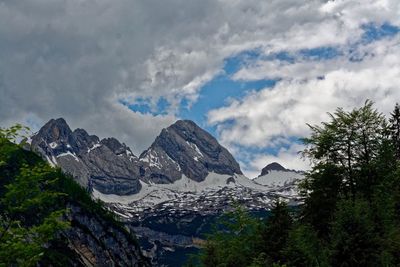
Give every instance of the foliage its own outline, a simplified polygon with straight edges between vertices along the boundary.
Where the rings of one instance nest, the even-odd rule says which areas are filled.
[[[204,253],[201,257],[201,262],[206,266],[245,266],[251,263],[251,256],[258,242],[254,242],[257,238],[257,227],[256,220],[249,216],[242,208],[238,207],[235,211],[228,213],[222,217],[218,224],[215,227],[215,233],[213,236],[209,236],[209,239],[205,246]]]
[[[44,265],[63,266],[64,258],[68,256],[53,248],[53,244],[62,244],[67,247],[62,233],[70,227],[68,206],[72,204],[78,205],[83,211],[101,219],[126,232],[122,225],[117,221],[112,213],[106,210],[101,202],[92,200],[87,191],[76,183],[72,178],[62,173],[60,169],[51,167],[38,156],[32,152],[23,150],[24,140],[19,145],[15,143],[23,138],[28,129],[20,124],[7,129],[0,129],[0,266],[35,266],[40,262],[45,262]],[[126,234],[135,241],[131,234]]]
[[[236,225],[230,225],[230,231],[215,230],[209,237],[201,255],[202,266],[356,266],[400,266],[400,105],[396,106],[389,120],[373,107],[372,101],[367,101],[363,106],[349,111],[339,108],[333,114],[329,114],[330,120],[319,125],[310,126],[311,135],[303,140],[306,147],[302,154],[313,162],[313,166],[300,186],[304,202],[293,217],[284,204],[277,202],[268,219],[261,221],[247,216],[245,220],[252,223],[243,226],[243,221],[235,220]],[[241,229],[256,229],[256,231],[234,231],[240,225]],[[245,258],[239,260],[238,254]],[[242,243],[241,249],[238,243]],[[233,259],[236,264],[232,265]]]
[[[261,238],[261,250],[266,257],[266,262],[275,263],[279,263],[285,256],[284,250],[287,244],[289,233],[292,227],[293,223],[293,219],[289,213],[289,209],[285,203],[278,200],[271,211],[271,214],[266,224],[261,226],[260,236]]]
[[[338,203],[336,212],[332,226],[332,265],[335,266],[339,265],[344,266],[379,266],[379,248],[380,240],[374,228],[373,217],[368,202],[362,199],[358,199],[354,201],[350,200],[342,200]]]
[[[8,129],[0,129],[0,177],[1,181],[0,198],[0,216],[1,220],[0,227],[0,265],[8,266],[12,265],[33,266],[44,255],[45,249],[45,244],[51,240],[58,232],[68,227],[68,223],[62,219],[67,211],[56,204],[66,195],[56,191],[54,187],[58,180],[57,176],[51,168],[43,162],[33,165],[27,165],[31,162],[25,158],[20,156],[22,152],[20,147],[12,143],[20,136],[20,131],[25,131],[28,129],[20,125],[16,125]]]
[[[390,134],[395,150],[395,155],[398,160],[400,159],[400,106],[397,102],[395,106],[395,107],[389,119],[390,123],[390,129],[389,127]]]

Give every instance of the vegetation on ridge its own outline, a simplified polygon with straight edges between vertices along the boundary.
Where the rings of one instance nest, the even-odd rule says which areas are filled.
[[[68,241],[63,232],[72,226],[69,206],[74,205],[83,210],[85,214],[89,214],[104,221],[125,232],[130,241],[136,243],[134,237],[125,230],[122,225],[115,219],[113,214],[104,208],[101,202],[92,200],[88,192],[67,175],[63,174],[60,169],[51,167],[38,156],[32,152],[23,149],[24,143],[16,145],[16,141],[22,138],[21,134],[28,129],[20,125],[16,125],[8,129],[0,129],[0,266],[37,266],[38,263],[45,266],[68,266],[69,258],[77,255],[68,255]]]

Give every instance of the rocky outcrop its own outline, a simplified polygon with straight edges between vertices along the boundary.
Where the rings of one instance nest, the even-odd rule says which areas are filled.
[[[90,190],[95,189],[102,193],[109,194],[125,195],[132,194],[139,192],[141,187],[139,180],[140,176],[140,169],[137,158],[125,144],[121,144],[118,140],[111,138],[100,140],[96,135],[89,135],[84,129],[76,129],[73,133],[63,118],[54,120],[54,118],[41,128],[39,132],[32,137],[31,145],[31,149],[39,154],[54,166],[59,166],[67,173],[71,174],[79,184]]]
[[[71,174],[83,186],[90,190],[94,189],[104,194],[128,195],[138,193],[141,188],[140,181],[162,184],[169,184],[181,179],[183,175],[196,182],[201,182],[211,173],[227,175],[242,174],[239,165],[230,153],[218,143],[216,139],[193,122],[188,120],[180,120],[167,128],[163,129],[152,145],[137,158],[128,147],[114,138],[108,138],[101,140],[96,135],[90,135],[83,129],[71,130],[64,119],[51,120],[41,128],[39,132],[32,137],[31,148],[38,153],[52,165],[61,167],[64,171]]]
[[[69,213],[69,220],[72,226],[61,234],[67,241],[70,253],[75,254],[71,259],[75,265],[90,266],[102,266],[106,267],[111,266],[150,266],[149,260],[142,255],[138,242],[129,231],[129,229],[122,226],[117,226],[114,220],[107,220],[103,217],[89,211],[75,204],[68,205]]]
[[[263,176],[268,174],[271,171],[289,171],[289,170],[283,167],[283,166],[276,162],[274,162],[267,165],[267,166],[263,168],[260,175],[258,176]]]
[[[239,165],[233,157],[225,148],[220,145],[216,139],[193,122],[189,120],[180,120],[162,131],[150,148],[140,155],[140,161],[149,164],[145,167],[145,175],[144,180],[156,183],[170,183],[180,179],[182,174],[191,179],[198,182],[203,181],[207,175],[211,172],[230,175],[237,174],[242,174]]]

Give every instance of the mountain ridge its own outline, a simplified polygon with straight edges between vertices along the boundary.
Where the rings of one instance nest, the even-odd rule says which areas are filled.
[[[118,218],[105,207],[104,203],[96,201],[71,177],[62,173],[60,169],[50,167],[36,154],[0,137],[0,176],[5,179],[0,180],[0,198],[1,202],[0,217],[2,221],[2,226],[9,225],[2,229],[1,251],[11,253],[5,258],[0,258],[0,266],[150,266],[150,260],[143,255],[135,235],[120,222]],[[63,223],[63,227],[56,226]],[[16,195],[10,199],[10,195]],[[45,236],[44,240],[39,236]],[[2,260],[7,260],[5,264]]]
[[[37,152],[51,164],[57,165],[66,172],[70,173],[79,181],[83,173],[88,181],[82,184],[91,192],[92,198],[101,200],[131,228],[139,233],[143,250],[153,259],[153,263],[158,266],[164,257],[172,251],[197,247],[191,243],[192,237],[201,238],[201,235],[211,222],[224,212],[231,210],[238,204],[254,212],[264,212],[270,208],[275,199],[284,199],[291,205],[296,205],[302,201],[296,189],[297,184],[304,176],[300,173],[289,170],[282,171],[270,170],[268,174],[252,180],[243,175],[239,165],[230,153],[211,135],[191,121],[181,120],[162,130],[152,144],[138,156],[134,155],[128,146],[111,137],[100,140],[97,136],[88,134],[84,129],[78,129],[72,132],[63,119],[49,121],[32,139],[31,149]],[[158,234],[168,239],[153,239]],[[187,236],[180,233],[183,228]],[[170,232],[172,226],[176,231]],[[57,129],[63,125],[65,129]],[[191,226],[197,224],[198,229]],[[168,232],[173,235],[164,235]]]
[[[84,129],[77,129],[72,132],[64,119],[60,118],[55,120],[53,119],[44,125],[35,135],[31,137],[31,149],[39,154],[53,166],[59,166],[66,172],[72,175],[77,180],[79,184],[86,188],[90,191],[94,188],[104,193],[117,193],[122,195],[136,193],[140,191],[141,185],[139,181],[140,173],[140,168],[131,162],[138,161],[129,148],[115,139],[104,139],[100,140],[97,136],[88,134]]]
[[[53,166],[59,165],[65,171],[73,175],[81,185],[90,190],[94,189],[106,194],[128,195],[138,193],[141,188],[140,180],[149,183],[170,184],[182,178],[182,175],[197,182],[203,181],[208,174],[212,172],[231,175],[236,174],[242,174],[239,165],[229,151],[222,147],[214,137],[196,125],[193,121],[185,120],[179,120],[167,128],[163,129],[147,150],[143,151],[138,158],[128,146],[112,137],[100,139],[95,135],[90,135],[83,129],[76,129],[72,131],[64,119],[50,119],[31,139],[31,149],[39,154]]]
[[[214,137],[190,120],[179,120],[170,126],[162,130],[150,147],[142,153],[139,157],[141,161],[145,161],[149,163],[152,174],[156,173],[172,182],[180,179],[182,174],[189,178],[198,182],[203,181],[207,175],[211,172],[230,175],[237,174],[242,174],[239,165],[230,153],[222,146],[218,142]],[[149,181],[158,183],[158,177],[149,177]]]

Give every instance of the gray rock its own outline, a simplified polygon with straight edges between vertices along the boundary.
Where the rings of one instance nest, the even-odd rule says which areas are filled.
[[[128,147],[114,138],[108,138],[101,140],[95,135],[89,135],[84,129],[77,129],[72,132],[64,119],[51,120],[45,125],[40,130],[32,139],[32,149],[43,156],[49,163],[61,167],[64,171],[73,175],[80,184],[90,190],[95,189],[102,193],[109,194],[125,195],[134,194],[140,191],[141,187],[139,180],[161,184],[173,182],[180,179],[183,175],[197,182],[203,181],[210,172],[229,175],[242,174],[239,165],[228,151],[218,143],[216,139],[193,122],[188,120],[180,120],[162,131],[151,146],[141,154],[140,158],[136,157]]]
[[[55,166],[59,166],[63,171],[72,175],[76,180],[80,184],[89,190],[95,189],[103,193],[108,194],[127,195],[136,193],[140,191],[141,185],[139,181],[140,175],[140,165],[137,158],[126,145],[113,138],[104,139],[100,141],[98,137],[94,135],[89,135],[84,129],[77,129],[72,132],[65,120],[61,118],[56,120],[52,119],[39,130],[39,132],[32,137],[31,149],[38,153],[50,163]]]
[[[271,171],[289,171],[289,170],[283,167],[283,166],[276,162],[274,162],[267,165],[267,166],[262,169],[260,176],[263,176],[267,174]]]
[[[155,183],[171,183],[181,178],[182,174],[191,179],[199,182],[204,180],[207,175],[211,172],[230,175],[237,174],[242,174],[239,165],[233,157],[225,148],[220,145],[216,139],[193,122],[189,120],[180,120],[162,131],[150,148],[140,155],[140,161],[147,163],[147,167],[144,164],[145,174],[144,180],[151,181]]]
[[[61,233],[68,241],[68,246],[74,255],[71,265],[86,266],[133,266],[137,267],[146,266],[150,266],[148,259],[143,256],[138,243],[133,235],[128,228],[124,228],[122,225],[118,225],[114,222],[79,206],[79,205],[71,203],[67,207],[69,211],[68,215],[71,227]]]

